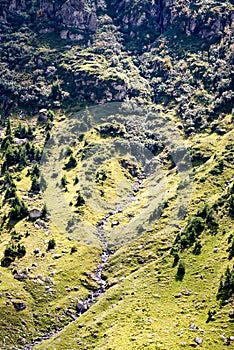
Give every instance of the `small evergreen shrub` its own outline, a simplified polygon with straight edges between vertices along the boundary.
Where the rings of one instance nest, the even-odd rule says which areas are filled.
[[[54,237],[53,239],[49,240],[48,244],[47,251],[52,250],[55,248],[56,244]]]
[[[176,278],[177,281],[182,281],[185,275],[185,266],[183,262],[181,261],[179,264],[177,271]]]
[[[231,270],[229,266],[228,266],[225,272],[225,275],[221,277],[220,283],[217,295],[217,299],[222,301],[220,302],[223,303],[227,300],[231,298],[234,293],[234,268]]]

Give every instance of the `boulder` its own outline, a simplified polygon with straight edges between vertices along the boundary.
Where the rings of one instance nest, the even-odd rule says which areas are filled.
[[[47,117],[48,110],[44,108],[39,111],[38,122],[41,123],[46,123],[48,120],[48,115]]]
[[[29,215],[31,219],[36,219],[40,218],[42,214],[41,210],[40,210],[36,208],[35,208],[33,209],[29,212]]]

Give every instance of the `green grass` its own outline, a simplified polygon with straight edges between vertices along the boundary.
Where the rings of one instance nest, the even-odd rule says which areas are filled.
[[[106,349],[121,349],[124,343],[124,349],[188,349],[196,346],[195,339],[200,337],[203,341],[199,348],[221,350],[225,345],[225,339],[233,335],[233,323],[229,315],[233,305],[229,303],[222,307],[216,297],[221,276],[232,262],[228,262],[227,243],[228,237],[233,232],[232,219],[221,209],[217,215],[219,226],[218,233],[214,236],[206,228],[201,237],[202,250],[200,255],[192,254],[193,247],[180,253],[180,260],[184,262],[186,272],[182,282],[176,280],[177,267],[172,267],[173,259],[170,253],[171,246],[179,229],[169,225],[176,197],[174,193],[178,180],[171,171],[168,181],[171,187],[171,199],[162,216],[153,229],[146,231],[136,239],[122,245],[109,260],[104,272],[108,282],[109,288],[106,292],[89,311],[50,340],[44,342],[35,349]],[[183,227],[191,216],[207,201],[211,207],[223,192],[225,183],[232,177],[232,165],[226,162],[222,175],[210,177],[210,171],[226,154],[227,147],[233,140],[233,134],[230,132],[222,137],[206,134],[193,137],[187,140],[187,145],[192,144],[204,152],[212,152],[212,157],[206,163],[196,167],[192,198],[187,218],[179,222]],[[136,204],[132,204],[121,213],[112,218],[120,221],[119,233],[126,232],[126,226],[135,231],[135,225],[126,224],[128,214],[132,213],[142,222],[141,213],[147,186],[138,195],[138,210]],[[208,322],[208,311],[217,311],[213,320]],[[110,225],[106,228],[110,232]]]

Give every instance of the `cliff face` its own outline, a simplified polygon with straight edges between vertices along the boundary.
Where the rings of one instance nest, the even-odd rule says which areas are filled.
[[[92,12],[89,8],[85,8],[84,2],[81,0],[53,1],[43,0],[38,1],[16,0],[5,0],[0,5],[0,18],[3,23],[10,25],[19,27],[24,24],[34,27],[41,33],[58,32],[63,39],[82,40],[84,36],[95,32],[97,25],[97,18],[95,12]]]
[[[94,33],[97,29],[97,8],[102,7],[112,17],[114,22],[120,26],[120,29],[124,34],[127,41],[134,39],[139,43],[149,43],[153,41],[161,34],[169,29],[178,30],[189,35],[196,35],[204,39],[213,40],[218,37],[225,28],[232,28],[234,20],[234,13],[229,2],[216,2],[216,6],[211,6],[212,1],[204,1],[201,6],[199,1],[195,0],[191,1],[185,0],[178,1],[174,0],[147,0],[143,1],[131,0],[108,0],[104,1],[62,0],[58,1],[38,0],[31,1],[25,0],[2,0],[0,6],[0,18],[3,23],[11,25],[17,25],[28,24],[36,27],[41,33],[57,31],[63,39],[82,40],[85,35]]]
[[[147,38],[153,40],[159,35],[170,29],[178,30],[189,35],[195,35],[204,39],[213,40],[219,37],[224,28],[229,28],[233,27],[234,19],[234,13],[231,9],[230,3],[226,2],[217,2],[215,7],[211,7],[212,1],[205,1],[202,4],[198,1],[178,0],[148,0],[140,2],[136,0],[114,0],[108,1],[111,15],[116,18],[116,22],[121,26],[122,30],[129,38],[139,37],[143,38],[142,30],[147,30]]]
[[[197,0],[68,0],[1,0],[0,5],[0,37],[1,43],[0,52],[1,56],[0,69],[0,102],[4,107],[3,115],[10,113],[9,100],[17,107],[27,105],[32,110],[48,106],[48,101],[53,105],[58,99],[84,101],[88,100],[94,103],[138,97],[166,105],[170,99],[180,104],[179,109],[183,115],[197,115],[198,111],[194,112],[194,103],[200,95],[205,97],[199,97],[199,126],[208,113],[220,113],[224,105],[230,106],[233,96],[231,91],[233,82],[230,68],[233,62],[231,46],[234,17],[234,8],[231,1]],[[191,107],[188,112],[187,98],[191,98]],[[191,91],[198,94],[192,98]],[[52,93],[59,88],[59,93]]]

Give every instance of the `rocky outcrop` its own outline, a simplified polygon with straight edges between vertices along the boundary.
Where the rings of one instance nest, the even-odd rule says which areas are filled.
[[[189,36],[195,35],[203,39],[212,40],[217,39],[223,31],[233,28],[234,17],[234,13],[231,9],[231,4],[227,2],[221,2],[216,6],[211,7],[204,3],[203,5],[196,0],[189,1],[185,0],[178,2],[178,0],[148,0],[140,2],[136,0],[111,0],[106,2],[109,4],[109,13],[116,22],[121,28],[127,40],[135,39],[139,42],[146,44],[152,42],[161,34],[168,30],[173,29],[181,32]],[[143,33],[147,33],[146,37]]]
[[[205,2],[202,4],[195,0],[188,2],[187,0],[183,0],[178,4],[177,0],[162,0],[163,24],[164,28],[175,28],[189,36],[194,35],[203,39],[212,40],[219,38],[225,29],[227,30],[233,28],[234,18],[234,13],[231,9],[230,3],[221,1],[215,6],[208,6]]]
[[[178,1],[176,0],[147,0],[140,2],[136,0],[106,0],[107,12],[120,27],[127,41],[134,39],[140,44],[148,44],[152,42],[162,33],[172,28],[180,31],[188,35],[196,35],[203,39],[212,40],[218,37],[225,30],[232,27],[234,20],[234,14],[231,10],[231,4],[227,1],[212,7],[205,4],[201,4],[196,0],[189,1],[185,0]],[[62,39],[82,40],[97,30],[97,18],[96,9],[101,1],[88,2],[81,0],[65,0],[59,1],[39,0],[35,1],[17,0],[2,0],[0,4],[0,19],[2,23],[13,25],[20,25],[25,22],[36,26],[41,33],[45,33],[58,31]]]
[[[34,2],[30,2],[30,6],[26,0],[3,0],[0,4],[0,19],[3,23],[11,25],[18,25],[19,26],[23,23],[29,23],[29,25],[34,26],[42,33],[54,32],[55,31],[60,33],[61,39],[82,40],[90,34],[96,31],[97,23],[96,13],[89,10],[89,8],[85,7],[83,0],[71,0],[55,2],[47,0],[43,0]]]

